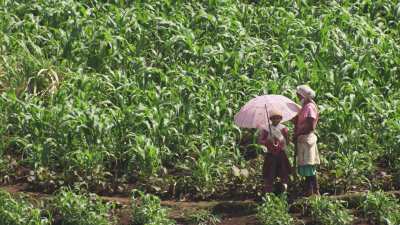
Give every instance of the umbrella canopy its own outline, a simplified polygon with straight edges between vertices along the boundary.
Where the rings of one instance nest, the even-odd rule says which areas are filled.
[[[280,95],[263,95],[252,99],[242,107],[240,111],[236,114],[234,118],[235,124],[240,127],[247,128],[268,128],[268,123],[267,119],[266,108],[268,109],[269,114],[273,109],[281,111],[282,115],[282,122],[289,121],[297,115],[301,108],[300,106],[288,98],[284,96]]]

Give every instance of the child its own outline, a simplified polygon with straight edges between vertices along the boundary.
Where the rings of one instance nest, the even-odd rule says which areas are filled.
[[[264,188],[264,192],[268,193],[272,192],[274,182],[277,176],[281,181],[283,187],[283,191],[287,191],[287,185],[289,178],[291,167],[287,156],[285,152],[287,144],[289,143],[288,134],[288,129],[283,125],[279,123],[282,119],[282,113],[278,110],[272,110],[269,114],[272,123],[270,127],[266,129],[262,129],[259,138],[259,144],[265,146],[267,151],[266,151],[263,168]]]

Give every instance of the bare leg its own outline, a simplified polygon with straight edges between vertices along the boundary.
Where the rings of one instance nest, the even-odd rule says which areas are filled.
[[[272,193],[273,191],[273,182],[267,179],[265,179],[264,184],[264,193]]]
[[[318,195],[320,195],[319,189],[318,178],[317,180],[317,175],[311,177],[312,181],[313,194]]]
[[[307,176],[305,179],[304,187],[305,191],[305,196],[307,197],[313,195],[313,185],[312,176]]]

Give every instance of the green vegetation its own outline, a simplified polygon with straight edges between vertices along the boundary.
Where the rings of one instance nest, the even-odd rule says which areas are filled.
[[[110,225],[115,224],[110,218],[110,213],[113,206],[110,204],[106,204],[102,203],[100,199],[95,196],[87,196],[75,193],[69,190],[61,190],[56,196],[52,203],[54,206],[54,214],[61,220],[56,224],[65,225]]]
[[[152,0],[142,1],[115,0],[0,0],[0,183],[27,182],[32,189],[53,192],[64,186],[99,193],[129,192],[133,185],[143,191],[165,197],[178,197],[196,199],[222,198],[232,193],[255,196],[260,193],[261,159],[248,160],[249,151],[260,152],[255,144],[255,130],[239,129],[233,122],[234,114],[253,96],[265,94],[283,94],[295,100],[295,86],[306,83],[315,89],[321,116],[317,131],[322,161],[319,171],[322,192],[341,194],[351,190],[398,189],[400,185],[400,91],[400,2],[396,0],[339,0],[327,1],[305,0]],[[62,190],[56,197],[59,207],[55,213],[63,218],[63,223],[88,224],[92,223],[109,224],[109,206],[90,200],[86,194],[79,195]],[[29,203],[2,193],[4,212],[18,212],[11,218],[21,218],[23,224],[49,223],[40,215],[44,213]],[[364,214],[381,223],[399,223],[397,214],[389,210],[378,212],[379,201],[396,204],[376,193],[366,199]],[[143,221],[166,218],[166,214],[151,214],[151,209],[159,209],[159,198],[140,193],[149,204],[134,205],[133,212],[142,215]],[[330,211],[325,218],[343,219],[343,223],[351,220],[344,208],[323,198],[315,198],[310,202]],[[258,212],[262,221],[268,209],[287,214],[286,204],[269,195]],[[379,171],[394,184],[373,184]],[[323,214],[315,209],[315,217],[324,224]],[[6,222],[9,214],[0,212]],[[81,216],[86,222],[78,221],[77,215]],[[271,206],[269,202],[277,202],[278,206]],[[374,203],[374,197],[382,199]]]
[[[378,224],[392,225],[400,223],[400,204],[399,200],[394,197],[384,193],[385,192],[378,191],[376,192],[369,192],[366,196],[362,202],[360,202],[360,207],[359,207],[365,216],[370,218],[370,219]]]
[[[10,194],[4,191],[0,190],[0,220],[2,225],[49,225],[51,224],[49,219],[42,216],[42,211],[34,206],[29,202],[22,199],[18,199],[12,198]]]
[[[352,224],[353,217],[347,209],[343,206],[341,202],[334,200],[332,200],[325,196],[315,196],[307,200],[307,204],[309,208],[311,215],[315,221],[319,224],[324,225],[348,225]]]
[[[161,207],[160,203],[160,199],[158,197],[151,194],[146,194],[138,190],[134,190],[132,194],[132,216],[134,225],[159,225],[157,224],[172,225],[176,223],[169,219],[168,218],[166,209]]]
[[[290,225],[294,224],[294,220],[291,216],[288,211],[289,211],[287,200],[285,196],[277,196],[273,194],[268,194],[263,197],[263,203],[258,207],[257,211],[257,217],[260,222],[264,225]]]
[[[123,183],[135,181],[145,184],[159,177],[163,187],[179,184],[175,189],[205,197],[228,190],[232,182],[231,169],[234,165],[244,168],[249,167],[239,148],[238,141],[243,134],[232,122],[233,115],[252,96],[267,93],[281,93],[294,99],[294,86],[306,82],[317,90],[321,114],[321,122],[318,130],[321,150],[330,176],[336,176],[336,190],[344,192],[350,186],[368,186],[366,180],[374,172],[375,166],[372,162],[385,159],[394,170],[398,149],[399,88],[399,2],[386,0],[373,2],[357,0],[319,2],[289,0],[249,2],[236,0],[216,1],[151,1],[131,3],[127,1],[37,1],[33,2],[2,0],[0,4],[0,88],[2,92],[0,100],[0,154],[7,154],[19,159],[18,164],[34,171],[42,170],[54,175],[30,180],[35,185],[45,186],[53,183],[57,186],[83,182],[91,190],[98,191],[116,189],[107,183]],[[345,180],[352,173],[357,179]],[[169,190],[157,188],[157,192],[164,193]],[[354,161],[354,157],[368,160]]]
[[[211,213],[210,211],[206,210],[200,210],[195,213],[191,215],[190,216],[191,224],[196,225],[216,225],[220,223],[221,221],[219,217]]]

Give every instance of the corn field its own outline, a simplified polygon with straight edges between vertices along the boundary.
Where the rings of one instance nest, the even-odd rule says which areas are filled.
[[[160,196],[210,199],[223,197],[233,193],[250,196],[259,196],[261,181],[261,158],[247,159],[246,154],[257,149],[254,130],[239,129],[233,122],[233,116],[252,97],[265,94],[280,94],[296,99],[295,87],[306,82],[316,91],[321,117],[317,131],[322,161],[319,171],[322,191],[333,194],[342,194],[352,190],[398,190],[400,186],[400,33],[400,2],[396,0],[343,0],[327,1],[305,0],[199,0],[139,0],[135,1],[125,0],[0,0],[0,183],[9,184],[23,182],[38,190],[53,192],[64,186],[76,187],[92,192],[122,193],[130,191],[132,186]]]

